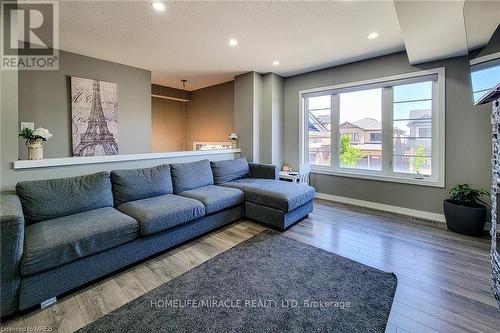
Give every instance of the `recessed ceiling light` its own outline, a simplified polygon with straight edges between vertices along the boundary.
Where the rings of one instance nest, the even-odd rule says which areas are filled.
[[[159,11],[163,11],[165,10],[165,6],[164,2],[160,1],[155,1],[152,3],[152,7],[156,10]]]
[[[230,39],[229,40],[228,44],[233,47],[238,45],[238,41],[236,39],[232,38]]]
[[[374,39],[378,37],[379,36],[377,32],[373,32],[368,35],[368,39]]]
[[[279,60],[274,60],[272,64],[275,66],[279,65],[280,64]]]

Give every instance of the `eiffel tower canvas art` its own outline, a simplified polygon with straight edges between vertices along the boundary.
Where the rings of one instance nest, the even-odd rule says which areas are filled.
[[[118,154],[118,119],[117,96],[117,84],[98,80],[87,79],[76,77],[71,77],[71,88],[72,94],[71,98],[72,112],[72,128],[73,156],[91,156],[114,155]]]

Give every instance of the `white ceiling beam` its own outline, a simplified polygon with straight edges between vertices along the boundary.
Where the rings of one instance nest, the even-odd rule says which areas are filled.
[[[411,64],[416,64],[455,56],[466,55],[468,50],[463,11],[464,4],[464,0],[448,1],[416,1],[394,0],[394,4],[395,8],[409,60]]]

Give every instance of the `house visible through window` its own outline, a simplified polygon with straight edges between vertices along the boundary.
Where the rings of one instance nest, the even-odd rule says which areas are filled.
[[[394,181],[431,183],[442,187],[444,175],[444,158],[440,159],[444,153],[444,107],[439,102],[440,97],[445,95],[438,82],[444,81],[444,70],[436,70],[421,76],[415,75],[386,81],[372,82],[365,84],[317,89],[301,94],[304,107],[303,111],[307,116],[307,131],[304,162],[312,164],[313,171],[317,172],[385,179]]]
[[[433,84],[431,80],[425,82],[415,83],[404,85],[398,85],[393,87],[393,126],[394,130],[393,153],[393,172],[399,172],[429,176],[433,173],[431,169],[432,161],[432,88]],[[427,135],[420,135],[425,132]]]
[[[382,95],[382,88],[370,90],[362,90],[350,92],[339,93],[340,104],[339,108],[340,120],[340,124],[339,128],[340,134],[340,167],[348,169],[356,169],[381,170],[380,158],[382,149],[380,142],[374,144],[371,139],[371,134],[377,134],[381,135],[381,117]],[[347,135],[344,134],[349,131],[355,131],[363,140],[353,140]]]

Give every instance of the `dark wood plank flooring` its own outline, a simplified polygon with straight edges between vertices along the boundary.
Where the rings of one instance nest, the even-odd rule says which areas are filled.
[[[398,278],[398,287],[386,332],[500,332],[500,312],[490,289],[489,241],[487,237],[475,238],[458,235],[445,230],[442,225],[414,221],[407,217],[318,200],[312,213],[307,218],[286,231],[284,235],[386,271],[395,272]],[[46,326],[57,332],[72,332],[197,265],[262,231],[265,227],[250,221],[244,220],[176,248],[69,295],[47,309],[34,311],[14,318],[2,324],[3,328],[20,328]]]

